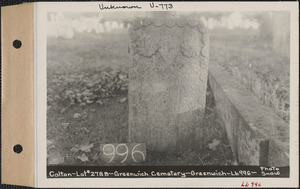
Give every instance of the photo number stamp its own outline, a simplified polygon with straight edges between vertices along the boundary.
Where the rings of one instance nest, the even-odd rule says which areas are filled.
[[[145,161],[146,161],[146,145],[143,143],[114,143],[112,144],[101,144],[100,147],[100,151],[102,152],[100,156],[101,162],[102,162],[107,165],[122,165],[139,164]]]

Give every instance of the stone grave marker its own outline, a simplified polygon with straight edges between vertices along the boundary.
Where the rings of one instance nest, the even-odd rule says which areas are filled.
[[[171,152],[189,150],[195,145],[199,148],[201,145],[202,133],[202,120],[204,115],[208,68],[208,47],[209,39],[207,31],[202,22],[198,20],[175,18],[159,19],[161,18],[147,18],[143,19],[137,19],[132,25],[130,29],[130,34],[131,40],[130,49],[131,59],[129,69],[129,142],[146,143],[147,150],[158,152]]]

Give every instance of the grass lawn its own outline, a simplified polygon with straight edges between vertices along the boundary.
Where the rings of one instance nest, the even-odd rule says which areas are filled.
[[[281,118],[288,123],[289,121],[289,110],[290,102],[289,104],[290,86],[290,62],[289,57],[285,57],[271,50],[272,42],[267,42],[254,35],[236,34],[235,35],[226,33],[221,35],[219,34],[210,36],[210,63],[216,63],[221,65],[239,81],[250,91],[258,97],[263,104],[271,108]]]
[[[60,154],[60,158],[64,158],[64,164],[80,164],[84,165],[89,163],[94,164],[98,162],[83,162],[76,158],[84,153],[76,154],[71,151],[71,149],[77,146],[81,146],[93,144],[93,147],[89,153],[85,153],[91,161],[100,150],[100,144],[109,143],[126,143],[128,134],[128,102],[120,103],[119,100],[122,96],[112,98],[108,104],[101,106],[94,104],[83,106],[74,105],[67,108],[66,110],[64,106],[57,106],[48,110],[47,115],[47,136],[48,140],[53,141],[55,148],[48,150],[51,151],[58,151]],[[80,115],[77,117],[73,115]]]

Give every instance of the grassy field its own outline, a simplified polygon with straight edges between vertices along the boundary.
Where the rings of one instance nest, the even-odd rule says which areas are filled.
[[[126,38],[118,34],[106,36],[82,36],[76,40],[60,39],[48,39],[47,90],[47,101],[48,105],[47,120],[48,158],[48,164],[71,164],[81,165],[92,164],[99,165],[97,156],[99,152],[99,145],[105,143],[126,143],[128,134],[128,111],[127,92],[128,82],[127,73],[128,57],[127,46],[128,42]],[[87,150],[74,153],[75,148]],[[88,160],[84,158],[83,154],[87,156]]]
[[[77,36],[73,39],[53,38],[49,38],[47,46],[47,71],[49,75],[53,74],[62,74],[78,72],[87,71],[97,68],[110,68],[127,69],[128,61],[128,50],[129,38],[123,33],[123,35],[116,33],[112,34],[90,35],[83,35]]]
[[[48,156],[48,165],[60,164],[65,165],[104,165],[99,159],[100,144],[109,143],[127,143],[128,131],[128,103],[127,98],[128,76],[128,65],[129,61],[128,52],[129,39],[126,34],[81,35],[72,40],[49,38],[47,54],[47,97],[48,101],[47,122]],[[250,90],[260,98],[262,102],[274,109],[283,119],[287,120],[288,112],[289,82],[288,59],[273,54],[266,44],[261,43],[257,38],[244,35],[225,35],[211,35],[210,52],[210,62],[221,64]],[[223,123],[216,113],[212,92],[207,88],[207,97],[206,113],[204,123],[205,138],[203,151],[196,150],[184,154],[180,153],[171,155],[148,152],[146,165],[231,165],[236,164],[223,128]]]
[[[271,46],[272,46],[271,42],[261,40],[257,35],[233,34],[225,34],[221,34],[211,35],[210,46],[210,63],[217,63],[221,65],[246,87],[250,91],[258,97],[262,103],[269,107],[280,117],[288,123],[289,123],[289,111],[290,71],[289,58],[280,55],[272,51]]]

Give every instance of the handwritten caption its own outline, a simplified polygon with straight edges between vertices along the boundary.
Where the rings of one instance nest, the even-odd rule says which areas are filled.
[[[151,4],[150,2],[150,8],[160,9],[165,10],[169,10],[173,8],[173,4],[169,3],[158,3],[160,4],[156,3],[152,2]]]
[[[280,175],[280,169],[277,167],[264,167],[262,166],[260,167],[262,176],[269,176]]]
[[[215,170],[216,171],[197,171],[193,170],[184,172],[182,171],[165,171],[167,172],[159,171],[143,171],[131,172],[123,171],[125,172],[119,171],[97,171],[85,170],[81,172],[80,171],[70,172],[56,171],[58,172],[50,171],[48,175],[52,178],[65,177],[179,177],[183,178],[188,177],[209,177],[214,176],[218,177],[227,176],[235,177],[244,176],[252,176],[256,175],[255,172],[243,170],[237,171],[226,171],[228,172]],[[243,183],[244,186],[246,186],[246,183]]]
[[[115,143],[113,144],[101,144],[100,147],[100,151],[102,152],[100,156],[102,162],[106,164],[116,164],[120,165],[125,164],[132,164],[143,162],[146,160],[146,145],[143,143],[123,143],[117,144],[119,143]]]
[[[174,171],[163,172],[159,171],[152,171],[148,172],[146,171],[128,172],[112,171],[114,172],[104,171],[97,171],[85,170],[81,172],[76,171],[71,173],[59,171],[58,172],[50,171],[49,174],[50,177],[58,178],[59,177],[179,177],[186,178],[184,177],[214,176],[237,176],[243,174],[243,172],[248,172],[246,171],[237,172],[231,171],[232,172],[217,171],[217,170],[213,172],[199,171],[195,171],[193,170],[188,172]]]
[[[71,167],[61,166],[47,166],[47,178],[78,178],[80,177],[87,178],[108,177],[106,178],[123,177],[178,177],[176,178],[197,177],[264,177],[289,178],[289,167],[270,167],[248,166],[244,167],[234,166],[219,166],[215,167],[209,166],[155,166],[130,166],[130,169],[126,166],[99,166],[92,167],[88,166]],[[111,162],[107,165],[112,165],[111,163],[115,162],[119,165],[121,161],[134,161],[132,155],[136,161],[143,160],[143,151],[138,144],[126,144],[129,153],[124,145],[114,144],[111,145],[103,145],[102,148],[109,148],[106,156],[107,162]],[[245,187],[258,187],[262,185],[262,183],[252,180],[244,180],[240,186]],[[273,170],[279,169],[280,173],[279,175],[271,174],[265,176],[262,172],[267,171],[264,169]]]
[[[250,182],[246,181],[246,182],[243,181],[241,185],[241,187],[258,187],[262,186],[260,182]]]
[[[125,9],[142,9],[142,7],[138,5],[118,5],[112,4],[106,5],[102,3],[100,4],[99,5],[99,9],[102,10],[108,10]],[[149,7],[152,9],[169,10],[173,9],[174,7],[172,3],[157,3],[153,2],[149,4]]]

